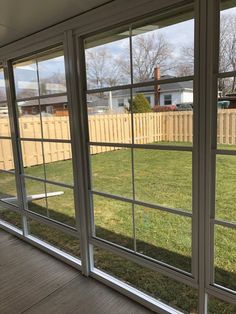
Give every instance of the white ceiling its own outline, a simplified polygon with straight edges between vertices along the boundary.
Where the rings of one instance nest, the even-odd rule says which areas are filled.
[[[0,0],[0,47],[1,47],[11,42],[36,32],[87,11],[110,1],[106,0]]]

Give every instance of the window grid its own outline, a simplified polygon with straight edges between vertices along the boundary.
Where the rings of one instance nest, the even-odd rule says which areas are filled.
[[[220,286],[220,287],[216,284],[212,284],[214,285],[209,285],[205,288],[205,292],[210,296],[214,296],[227,301],[235,305],[235,298],[231,291],[225,291],[227,290]],[[236,155],[235,151],[227,151],[219,149],[218,150],[215,146],[212,150],[214,155]],[[235,228],[235,224],[231,224],[231,223],[219,220],[212,218],[212,226],[216,225],[215,224],[224,226],[229,227]],[[103,144],[103,146],[112,146],[112,145],[120,147],[127,147],[126,144],[115,143],[109,144],[111,143],[103,143],[89,142],[88,140],[88,144],[93,145],[98,145]],[[87,91],[88,95],[96,92],[101,91],[118,90],[123,88],[121,87],[116,87],[114,88],[107,88]],[[228,77],[236,74],[236,72],[229,72],[225,73],[219,73],[218,78]],[[125,88],[129,88],[143,86],[148,86],[148,84],[144,84],[124,85]],[[192,149],[186,149],[182,146],[179,150],[179,147],[171,147],[171,151],[172,150],[177,150],[192,151]],[[102,241],[96,243],[96,239],[92,239],[91,242],[98,245],[100,244],[102,248]],[[156,147],[152,149],[162,150],[165,149],[170,149],[168,146],[163,148],[161,147],[158,148]],[[136,145],[142,147],[142,145],[138,144],[130,144],[136,149]],[[45,224],[50,224],[51,222],[45,219]],[[25,213],[23,209],[22,211],[25,214],[31,215],[30,211]],[[96,194],[96,193],[100,194],[100,192],[93,191],[90,193]],[[183,78],[179,78],[175,81],[181,81]],[[39,139],[29,139],[28,140],[36,141]],[[193,80],[193,75],[188,79]],[[198,1],[198,3],[204,3],[204,1]],[[40,179],[31,177],[34,179],[40,181]],[[115,248],[111,247],[109,248],[111,251]],[[185,283],[190,284],[189,279]],[[33,212],[31,217],[36,216]],[[144,145],[148,150],[148,145]],[[217,10],[217,6],[213,10]],[[51,181],[47,181],[48,183],[52,183]],[[28,177],[27,174],[23,176]],[[115,199],[118,196],[114,196]],[[0,138],[5,138],[3,137],[0,136]],[[213,265],[212,269],[215,267]],[[197,288],[197,283],[195,287]],[[159,80],[159,84],[161,83]],[[110,196],[113,197],[113,195]],[[41,218],[44,219],[44,217]],[[213,12],[212,8],[211,9]],[[213,111],[214,113],[214,108]],[[214,160],[213,163],[214,165]],[[168,269],[167,272],[168,274]]]
[[[207,279],[206,292],[209,297],[213,296],[230,303],[235,304],[235,297],[236,293],[235,290],[231,290],[224,286],[224,284],[221,285],[217,284],[216,277],[216,245],[215,241],[216,233],[216,228],[221,226],[227,228],[227,230],[235,230],[236,224],[216,217],[216,193],[217,185],[216,187],[217,156],[231,156],[234,158],[235,154],[235,150],[229,150],[219,147],[217,139],[218,139],[217,133],[218,123],[217,119],[218,115],[218,110],[217,106],[218,98],[218,83],[220,79],[234,77],[236,73],[235,71],[220,71],[220,34],[221,12],[220,4],[224,2],[220,0],[215,2],[215,6],[210,6],[210,12],[211,26],[218,31],[211,30],[211,34],[213,38],[209,51],[211,50],[213,57],[210,62],[211,69],[209,74],[210,82],[210,87],[212,92],[209,98],[210,100],[210,107],[208,119],[211,123],[209,129],[207,130],[209,138],[207,142],[209,151],[207,153],[209,157],[207,166],[211,167],[208,175],[212,177],[209,180],[210,184],[209,197],[210,198],[209,205],[209,226],[207,232],[206,242],[209,249],[209,254],[207,268]]]
[[[0,169],[0,174],[6,174],[11,175],[14,177],[15,187],[16,187],[15,167],[14,163],[14,159],[12,143],[12,137],[10,132],[9,136],[2,136],[4,135],[0,134],[0,142],[5,141],[9,141],[10,147],[12,154],[12,158],[13,158],[12,162],[14,167],[15,168],[7,170],[5,169]],[[16,208],[18,211],[19,206],[18,203],[18,199],[17,190],[16,192],[16,196],[12,196],[9,198],[16,198],[17,202],[13,203],[8,202],[6,199],[6,197],[1,199],[0,201],[2,206],[10,207],[13,212]],[[2,104],[6,105],[7,112],[8,110],[8,106],[7,95],[5,95],[6,97],[5,99],[0,101],[0,107]],[[9,133],[10,131],[10,121],[9,114],[10,113],[6,114],[6,117],[8,125]],[[2,71],[3,79],[5,80],[3,67],[2,69],[0,66],[0,74]],[[6,88],[4,83],[4,89],[6,92]],[[0,148],[3,149],[3,148],[4,147]]]
[[[19,132],[18,141],[18,147],[19,145],[21,154],[22,154],[22,144],[27,143],[25,142],[37,143],[41,146],[42,159],[42,163],[41,167],[43,168],[42,177],[40,177],[25,173],[25,170],[22,159],[22,168],[20,176],[24,187],[24,191],[23,192],[25,200],[25,205],[22,209],[22,214],[26,217],[30,217],[37,221],[40,221],[44,224],[66,232],[69,234],[71,233],[73,236],[78,237],[77,227],[75,225],[74,227],[66,223],[61,222],[53,217],[50,217],[48,199],[48,192],[50,195],[50,187],[58,187],[65,188],[69,191],[74,195],[74,184],[69,184],[55,180],[50,180],[50,178],[47,178],[47,166],[45,158],[44,144],[51,145],[51,143],[56,145],[61,144],[70,144],[70,152],[71,150],[71,139],[60,139],[52,137],[50,138],[44,138],[44,133],[42,113],[41,103],[40,100],[47,99],[55,99],[62,96],[67,98],[67,92],[50,94],[45,95],[41,95],[39,77],[38,59],[36,58],[37,83],[37,87],[39,91],[39,96],[17,98],[14,103],[17,109],[18,105],[18,102],[21,102],[33,100],[38,100],[38,104],[40,121],[41,136],[38,138],[30,137],[30,138],[22,136]],[[28,203],[26,197],[25,184],[26,180],[36,184],[41,182],[44,187],[44,193],[47,197],[45,198],[47,215],[46,216],[39,213],[33,211],[28,207]],[[17,60],[13,65],[17,65],[22,60]],[[17,111],[17,120],[19,124],[19,111]],[[48,60],[50,60],[51,55],[49,50],[48,55]],[[75,213],[74,200],[72,203],[73,207],[72,208]],[[70,121],[70,114],[68,114],[68,121]],[[66,99],[67,108],[68,106],[68,100]],[[70,133],[70,127],[69,130]],[[74,218],[75,221],[75,215]]]
[[[193,225],[193,214],[177,209],[172,209],[162,206],[156,206],[152,204],[144,202],[140,202],[135,199],[135,187],[134,178],[135,174],[134,163],[134,149],[144,148],[145,149],[152,149],[156,151],[178,151],[189,152],[193,152],[193,147],[177,146],[167,145],[137,144],[135,142],[133,111],[131,109],[131,143],[123,143],[113,142],[113,143],[101,141],[94,142],[89,139],[87,141],[88,152],[92,146],[98,146],[127,148],[131,148],[132,172],[132,177],[133,195],[132,199],[117,196],[117,195],[100,191],[94,190],[92,186],[92,169],[90,174],[90,196],[93,200],[93,195],[98,195],[113,199],[119,200],[132,204],[132,210],[133,232],[134,249],[132,252],[136,258],[139,257],[142,262],[145,260],[152,260],[148,256],[140,254],[137,251],[136,245],[135,224],[135,205],[142,205],[165,212],[169,212],[172,214],[183,215],[183,217],[190,217]],[[193,80],[194,76],[160,80],[152,82],[136,83],[133,82],[132,67],[132,41],[131,34],[132,32],[131,27],[129,32],[131,63],[131,84],[101,88],[86,90],[86,94],[89,95],[95,94],[101,92],[113,91],[126,89],[130,89],[131,103],[133,100],[133,91],[135,87],[155,86],[157,84],[161,85],[170,82],[177,82]],[[112,251],[116,247],[116,253],[121,254],[129,249],[117,245],[112,242],[107,241],[96,236],[93,228],[91,243]],[[191,252],[191,259],[193,264],[195,252],[194,253],[193,242],[196,241],[192,239]],[[188,284],[190,285],[196,280],[191,278],[190,272],[188,274]],[[157,270],[161,264],[157,259],[153,261]],[[93,208],[91,206],[92,216],[91,222],[93,227],[94,225]],[[178,273],[182,273],[182,270],[175,268],[174,273]],[[173,267],[168,264],[163,263],[164,267],[170,268]],[[194,274],[195,268],[192,264],[192,271]],[[168,269],[167,276],[172,277]],[[128,253],[125,258],[131,258]],[[91,154],[90,156],[90,170],[91,168]],[[182,275],[180,280],[183,281]],[[93,204],[93,201],[90,203]]]

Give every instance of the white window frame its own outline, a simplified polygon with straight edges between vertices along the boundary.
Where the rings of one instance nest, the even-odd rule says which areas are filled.
[[[95,239],[91,241],[91,227],[92,218],[91,213],[87,210],[90,206],[89,189],[89,159],[87,155],[87,147],[88,129],[86,123],[86,113],[81,104],[86,104],[86,89],[83,38],[90,35],[95,31],[101,31],[121,23],[126,24],[143,16],[152,15],[155,10],[165,16],[165,11],[178,6],[180,2],[176,0],[148,2],[144,5],[142,0],[137,0],[135,4],[122,0],[122,4],[112,3],[106,4],[110,14],[102,7],[9,45],[0,49],[0,63],[4,68],[5,76],[7,80],[7,93],[11,125],[16,172],[17,190],[22,207],[17,211],[22,214],[23,232],[0,220],[0,227],[31,243],[81,270],[85,276],[93,276],[132,298],[149,307],[162,313],[170,313],[175,312],[160,302],[152,299],[148,296],[132,289],[125,284],[93,268],[92,244],[98,244]],[[21,161],[19,157],[19,148],[17,144],[17,130],[16,117],[14,111],[14,84],[12,74],[12,60],[62,43],[64,47],[67,73],[67,84],[68,100],[72,105],[71,124],[71,134],[80,136],[72,136],[73,155],[76,160],[73,171],[78,174],[81,169],[81,177],[75,176],[75,188],[77,230],[73,235],[80,236],[81,246],[81,261],[72,259],[63,252],[36,239],[28,234],[27,221],[29,214],[24,208],[24,196],[21,187]],[[206,313],[207,296],[210,295],[236,305],[235,294],[214,284],[212,275],[213,255],[214,224],[218,223],[214,218],[214,192],[213,188],[215,183],[215,155],[221,153],[236,154],[218,150],[216,146],[216,112],[215,107],[217,91],[217,78],[227,74],[218,74],[218,50],[217,46],[219,23],[219,0],[214,1],[196,0],[195,5],[196,26],[195,31],[195,73],[194,86],[197,91],[194,96],[195,112],[194,133],[196,137],[193,152],[194,175],[193,190],[195,194],[195,202],[193,208],[193,215],[196,223],[193,227],[194,240],[193,247],[197,257],[195,268],[195,280],[173,270],[168,270],[160,265],[157,266],[143,260],[135,258],[135,262],[154,268],[159,272],[186,283],[198,289],[199,295],[199,313]],[[104,244],[104,248],[118,251],[124,257],[130,259],[134,258],[127,252],[109,247]],[[63,226],[44,220],[33,215],[35,219],[62,230]],[[90,19],[94,23],[86,23]]]
[[[163,95],[164,97],[164,105],[171,105],[172,103],[172,94],[167,94]],[[169,103],[166,103],[167,102]]]

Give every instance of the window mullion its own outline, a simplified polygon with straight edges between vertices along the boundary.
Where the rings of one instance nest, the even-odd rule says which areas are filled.
[[[26,210],[27,206],[27,202],[25,192],[25,188],[22,176],[23,170],[23,164],[21,147],[19,137],[20,139],[19,132],[19,127],[16,107],[15,98],[15,87],[13,75],[13,70],[12,65],[10,61],[5,63],[4,69],[4,73],[6,82],[6,89],[8,106],[10,122],[11,137],[12,139],[13,152],[15,167],[15,171],[17,191],[18,198],[20,209]],[[22,214],[22,221],[23,235],[26,236],[28,235],[28,226],[26,216]]]
[[[88,157],[86,153],[87,149],[84,132],[83,123],[86,123],[83,118],[83,106],[86,102],[86,97],[83,93],[84,90],[83,85],[86,79],[81,76],[78,82],[76,48],[76,43],[71,30],[65,33],[65,64],[67,76],[67,85],[71,124],[72,154],[73,156],[74,186],[76,223],[80,233],[81,256],[82,264],[82,273],[87,276],[89,275],[91,266],[90,263],[89,234],[88,199],[87,179],[88,177],[86,172],[87,166],[87,160],[84,159]],[[79,39],[78,51],[80,67],[86,67],[83,63],[83,43]],[[84,72],[79,72],[85,74],[85,69]]]

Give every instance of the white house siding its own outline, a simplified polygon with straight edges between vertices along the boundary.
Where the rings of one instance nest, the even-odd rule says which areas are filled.
[[[172,95],[172,105],[174,105],[182,103],[192,103],[193,101],[193,92],[191,91],[181,90],[178,90],[174,91],[170,91],[160,92],[160,105],[164,107],[164,96],[167,95]],[[129,101],[130,97],[127,97],[127,94],[120,94],[119,96],[115,95],[112,95],[112,112],[117,113],[121,113],[125,112],[125,107],[129,107]],[[143,92],[144,96],[150,99],[150,104],[153,108],[155,104],[155,100],[154,93],[150,92]],[[119,108],[118,104],[120,100],[124,100],[124,107],[120,106]],[[108,102],[109,104],[109,99]]]
[[[124,95],[120,94],[122,95],[116,96],[116,95],[112,97],[112,111],[115,113],[124,113],[125,111],[125,107],[129,107],[129,99],[131,98],[126,96],[128,95]],[[150,103],[151,107],[154,107],[155,103],[155,100],[154,93],[145,93],[147,92],[143,93],[145,97],[150,98]],[[118,106],[120,100],[124,100],[124,107]],[[135,98],[135,95],[134,96]]]
[[[193,92],[191,91],[183,91],[182,96],[182,103],[193,103]]]
[[[162,93],[161,91],[160,98],[160,105],[163,106],[164,106],[164,96],[166,95],[170,95],[171,93],[172,97],[172,105],[175,105],[182,102],[182,92],[178,91],[174,92],[169,91],[171,92],[164,92]]]
[[[110,107],[113,107],[111,108],[113,113],[123,113],[125,112],[125,108],[128,107],[129,107],[129,99],[131,99],[127,97],[127,95],[121,95],[118,97],[112,97],[112,103]],[[119,101],[120,101],[123,100],[124,104],[124,106],[119,106]],[[108,102],[109,104],[109,101]]]

